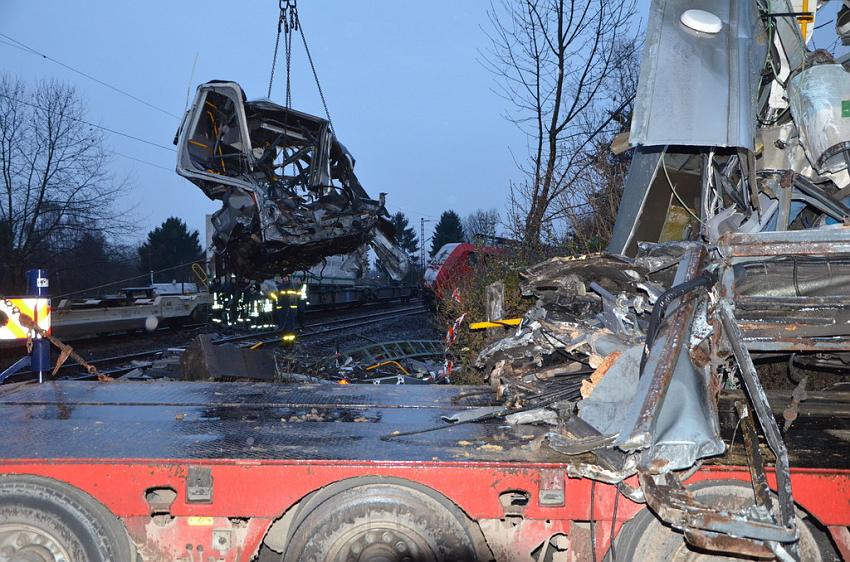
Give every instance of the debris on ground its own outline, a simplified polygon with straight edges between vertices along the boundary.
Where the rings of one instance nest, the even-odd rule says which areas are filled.
[[[850,123],[846,98],[850,88],[850,71],[825,51],[810,52],[780,2],[719,3],[720,27],[710,33],[683,33],[682,2],[654,2],[647,31],[648,55],[643,62],[630,133],[632,160],[610,245],[605,253],[578,257],[556,257],[530,267],[523,275],[522,293],[534,302],[513,334],[482,349],[477,362],[506,408],[505,416],[554,426],[545,438],[547,446],[567,457],[590,452],[596,461],[571,464],[570,474],[617,484],[637,474],[642,498],[666,524],[683,532],[686,542],[701,549],[793,559],[799,557],[787,450],[753,359],[824,368],[844,368],[850,353],[850,207]],[[755,505],[725,512],[701,503],[682,483],[705,460],[725,453],[728,446],[719,434],[718,395],[722,388],[744,388],[749,402],[737,405],[754,483],[767,481],[758,442],[763,438],[772,453],[777,486],[775,501],[765,488],[756,490]],[[785,431],[792,431],[800,402],[806,398],[806,378],[801,379],[785,412]],[[728,52],[722,63],[714,55],[714,47]],[[682,83],[699,83],[701,88],[681,88]],[[764,509],[776,501],[779,510]]]
[[[275,368],[274,353],[270,350],[253,350],[232,344],[215,345],[212,334],[202,334],[193,340],[187,348],[182,357],[181,364],[184,380],[207,381],[222,381],[244,379],[273,381],[275,377]]]
[[[451,382],[446,371],[447,358],[443,342],[436,340],[401,340],[380,343],[336,353],[332,358],[328,358],[322,368],[322,377],[338,380],[341,384],[358,383],[387,384],[430,384]]]

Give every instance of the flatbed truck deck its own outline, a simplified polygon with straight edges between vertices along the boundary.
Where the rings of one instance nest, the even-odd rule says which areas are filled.
[[[593,560],[602,560],[622,525],[647,508],[618,494],[617,487],[566,474],[583,459],[558,454],[543,443],[548,426],[510,426],[499,420],[450,426],[441,418],[491,404],[494,396],[482,387],[422,385],[281,385],[261,383],[97,382],[68,381],[0,386],[0,425],[4,436],[0,461],[0,505],[56,487],[73,500],[78,493],[98,507],[90,509],[93,529],[127,529],[129,560],[199,562],[249,562],[262,554],[270,560],[448,560],[450,555],[472,560]],[[850,519],[850,392],[811,393],[785,437],[791,457],[794,496],[800,509],[831,534],[836,548],[847,555],[845,540]],[[716,480],[749,482],[750,475],[736,429],[733,402],[741,397],[731,393],[720,398],[720,414],[730,452],[697,470],[687,483]],[[398,526],[381,519],[386,512],[408,514],[411,524]],[[789,396],[773,394],[770,401],[779,412],[791,401]],[[5,532],[0,524],[0,560]],[[100,562],[94,550],[86,558]],[[333,550],[328,559],[315,555]]]

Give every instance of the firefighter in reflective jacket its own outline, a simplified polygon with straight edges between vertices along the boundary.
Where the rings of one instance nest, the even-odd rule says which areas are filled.
[[[280,289],[277,292],[277,299],[275,304],[276,320],[278,327],[282,332],[282,338],[284,342],[294,342],[296,338],[296,333],[301,323],[301,315],[302,305],[306,303],[307,295],[307,288],[306,284],[301,284],[300,286],[289,277],[285,277],[279,285]]]

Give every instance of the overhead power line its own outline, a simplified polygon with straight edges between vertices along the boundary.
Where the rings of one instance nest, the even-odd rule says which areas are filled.
[[[173,167],[171,168],[152,162],[112,150],[106,148],[106,151],[114,155],[153,167],[163,170],[170,173],[175,173],[175,169]]]
[[[71,66],[33,48],[1,32],[0,36],[12,42],[12,43],[1,42],[3,44],[31,54],[35,55],[59,65],[73,72],[97,83],[131,99],[150,108],[177,119],[182,117],[165,109],[138,97],[126,91]]]
[[[121,284],[138,279],[147,277],[152,274],[162,273],[178,269],[196,263],[205,261],[203,257],[189,261],[176,265],[156,270],[119,280],[103,284],[93,286],[83,289],[58,295],[51,297],[54,299],[59,299],[84,293]],[[205,248],[201,253],[202,257],[206,252]]]
[[[93,127],[146,144],[172,152],[176,152],[175,148],[144,139],[136,136],[96,124],[80,118],[71,117],[66,115],[69,119],[80,122]],[[37,104],[16,98],[0,93],[0,96],[31,107],[47,111],[47,109]]]

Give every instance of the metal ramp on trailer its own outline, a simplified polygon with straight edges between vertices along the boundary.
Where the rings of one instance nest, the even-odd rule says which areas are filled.
[[[433,357],[442,357],[445,352],[445,344],[439,340],[400,340],[389,342],[383,342],[346,351],[345,355],[350,357],[356,362],[367,364],[374,364],[379,362],[396,361],[413,358],[413,359]]]

